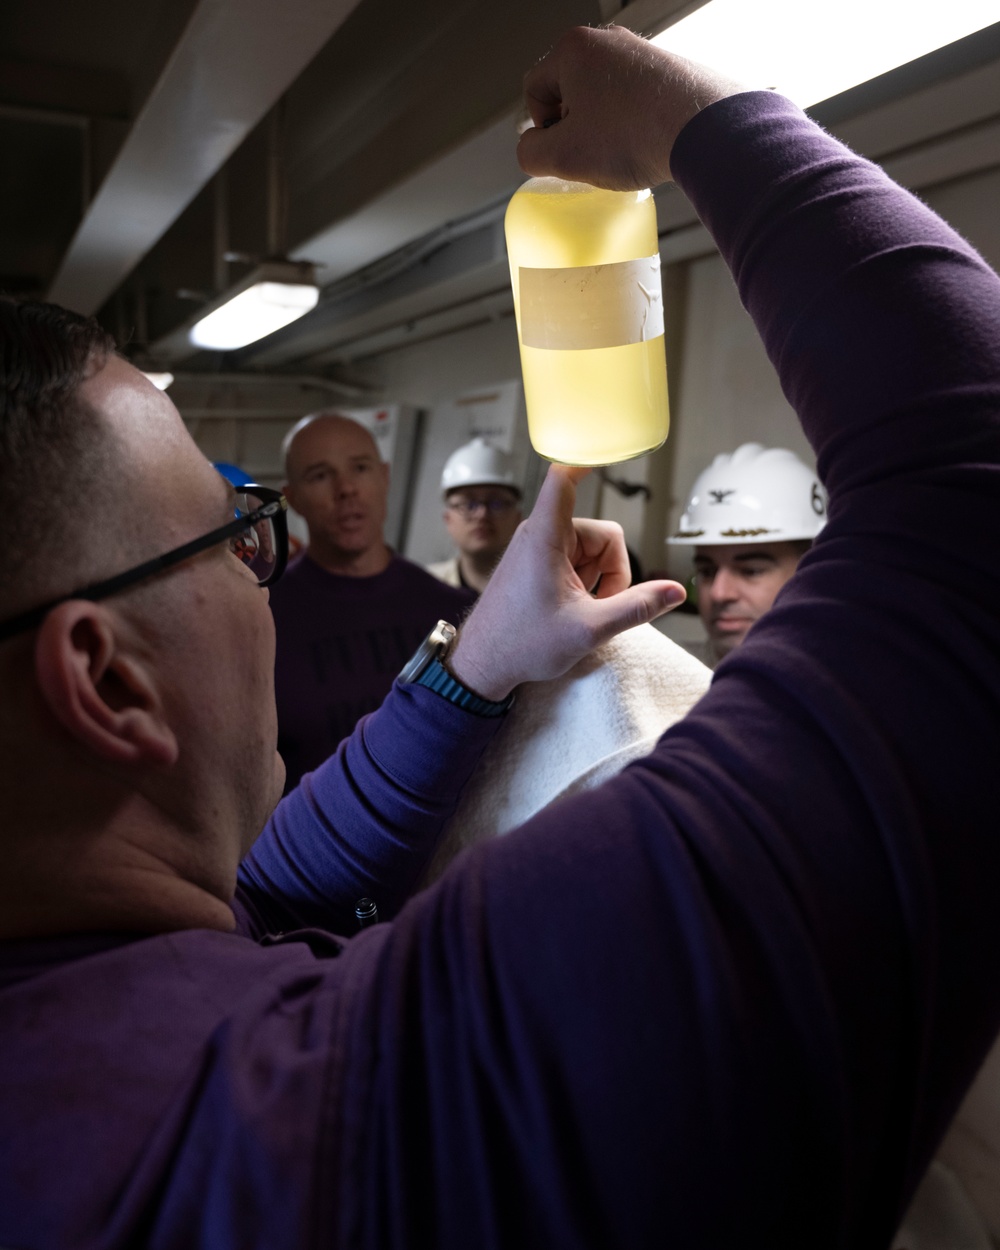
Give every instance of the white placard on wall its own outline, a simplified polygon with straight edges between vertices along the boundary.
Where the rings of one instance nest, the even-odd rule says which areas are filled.
[[[377,408],[367,408],[363,409],[338,407],[337,411],[357,421],[371,431],[375,439],[382,461],[391,464],[394,453],[399,416],[399,408],[395,405],[388,405]]]
[[[456,412],[467,427],[469,440],[479,435],[509,453],[513,450],[514,435],[521,395],[521,383],[517,379],[486,386],[464,393],[452,401]]]

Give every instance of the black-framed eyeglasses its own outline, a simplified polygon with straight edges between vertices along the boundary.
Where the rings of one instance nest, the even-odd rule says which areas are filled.
[[[280,577],[287,563],[288,552],[287,503],[281,493],[270,488],[248,484],[235,491],[235,519],[206,534],[115,576],[61,596],[0,623],[0,641],[37,626],[52,609],[64,602],[79,599],[94,601],[102,600],[225,541],[229,542],[230,548],[256,576],[261,587],[271,585]]]
[[[509,496],[495,496],[486,498],[473,499],[462,497],[457,497],[446,502],[446,508],[468,519],[480,511],[492,515],[501,515],[514,509],[518,505],[518,500]]]

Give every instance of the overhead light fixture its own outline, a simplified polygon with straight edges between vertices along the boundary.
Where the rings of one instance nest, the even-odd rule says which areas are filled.
[[[316,306],[320,291],[315,281],[315,267],[309,263],[274,261],[261,264],[236,285],[210,304],[189,331],[190,342],[198,348],[210,350],[235,350],[270,334],[294,321]]]
[[[174,380],[174,374],[168,371],[160,372],[142,370],[144,375],[154,386],[163,391],[167,390]]]
[[[653,39],[653,43],[747,83],[748,87],[772,87],[806,108],[995,23],[998,17],[997,0],[945,0],[936,4],[914,4],[912,0],[840,0],[822,5],[796,0],[712,0]]]

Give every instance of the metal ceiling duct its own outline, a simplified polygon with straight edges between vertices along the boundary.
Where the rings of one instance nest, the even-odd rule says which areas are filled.
[[[100,307],[283,94],[307,64],[356,7],[358,0],[252,0],[200,0],[188,25],[82,221],[48,293],[49,299],[89,315]]]

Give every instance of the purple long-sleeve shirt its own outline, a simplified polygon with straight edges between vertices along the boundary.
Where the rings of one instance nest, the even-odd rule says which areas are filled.
[[[420,566],[395,554],[379,574],[361,577],[332,573],[305,555],[297,560],[273,589],[270,600],[276,631],[275,680],[279,748],[286,767],[286,792],[329,757],[362,717],[379,706],[387,695],[395,677],[440,618],[459,626],[476,598],[462,587],[447,586]]]
[[[602,788],[544,811],[522,830],[469,852],[435,885],[345,947],[321,933],[265,946],[246,937],[308,925],[342,926],[358,894],[381,891],[387,913],[399,902],[491,729],[424,691],[397,689],[336,756],[281,807],[240,873],[239,936],[195,931],[129,941],[125,935],[7,946],[0,972],[0,1244],[36,1247],[493,1247],[497,1246],[884,1247],[952,1111],[1000,1023],[1000,985],[993,973],[1000,860],[991,790],[1000,740],[1000,565],[995,554],[1000,483],[1000,279],[928,210],[770,93],[747,93],[705,109],[676,142],[673,170],[714,234],[815,449],[831,498],[830,521],[771,612],[720,667],[708,696],[643,759]]]

